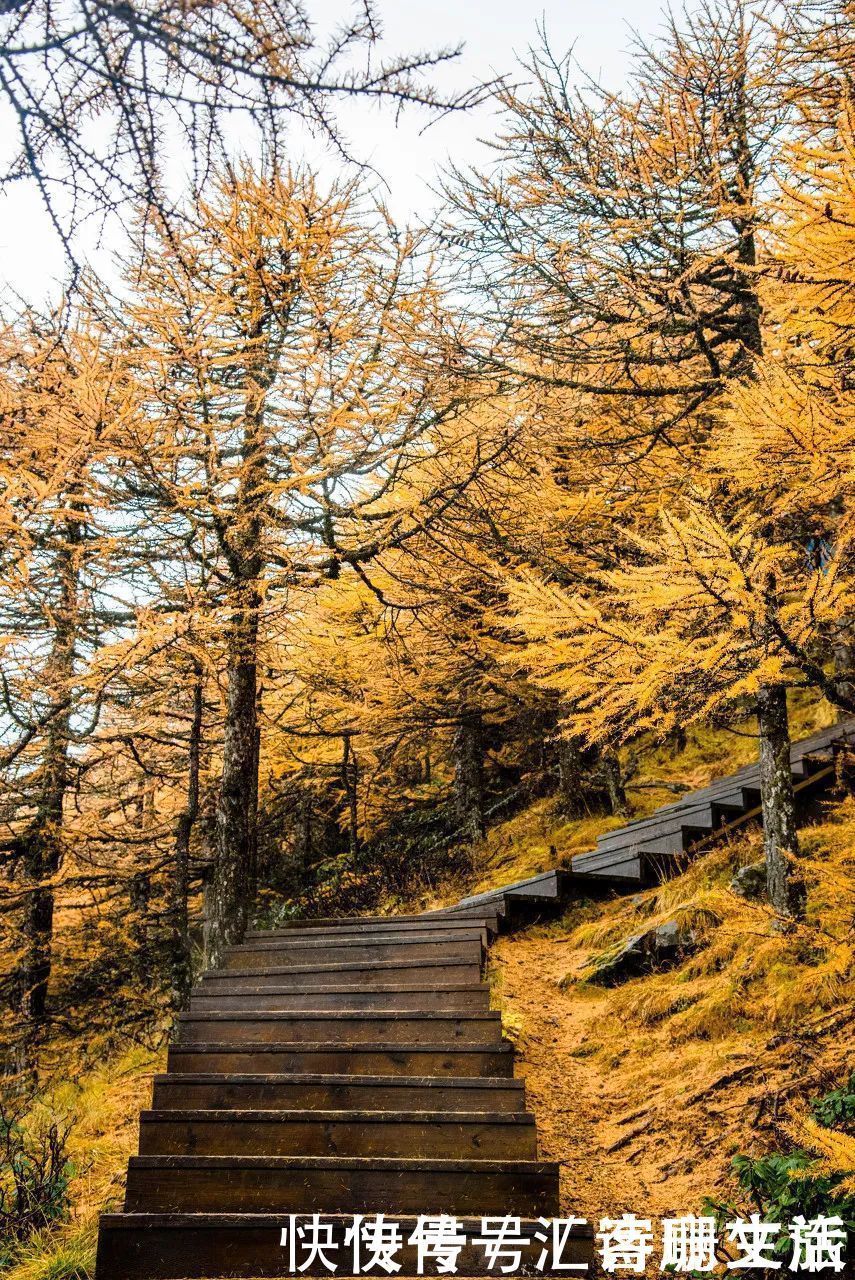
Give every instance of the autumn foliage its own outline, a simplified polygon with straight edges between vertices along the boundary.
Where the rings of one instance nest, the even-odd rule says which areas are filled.
[[[758,726],[770,902],[786,918],[803,906],[788,750],[788,694],[826,699],[838,714],[855,712],[855,178],[855,108],[848,97],[855,60],[855,11],[849,3],[791,6],[782,26],[742,0],[710,2],[669,22],[619,94],[587,82],[546,47],[532,57],[528,88],[505,91],[496,169],[448,175],[448,208],[436,228],[398,228],[359,178],[333,182],[275,165],[224,167],[178,218],[149,213],[132,229],[127,274],[114,294],[96,280],[49,316],[9,313],[0,340],[0,769],[0,876],[9,1070],[31,1072],[82,1019],[107,1040],[120,1028],[145,1038],[186,995],[193,964],[215,960],[252,920],[359,908],[425,889],[472,860],[490,823],[531,798],[555,793],[566,814],[626,812],[632,744],[678,740],[689,723]]]

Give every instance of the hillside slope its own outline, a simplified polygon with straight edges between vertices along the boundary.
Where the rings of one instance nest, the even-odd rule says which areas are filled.
[[[805,924],[783,933],[766,907],[735,895],[728,887],[735,868],[756,861],[761,851],[759,833],[705,857],[685,874],[656,889],[606,904],[576,906],[559,922],[499,939],[491,953],[491,965],[543,1140],[543,1154],[564,1164],[562,1191],[566,1209],[592,1217],[627,1209],[643,1216],[698,1211],[705,1197],[728,1195],[733,1189],[729,1162],[737,1151],[759,1156],[788,1143],[781,1126],[798,1102],[841,1084],[855,1058],[855,799],[829,806],[823,821],[802,833],[810,906]],[[647,973],[608,990],[590,983],[591,962],[630,936],[670,919],[694,930],[698,948],[669,972]]]

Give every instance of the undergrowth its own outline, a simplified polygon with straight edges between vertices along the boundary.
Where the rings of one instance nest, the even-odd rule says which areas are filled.
[[[696,948],[677,969],[632,981],[610,993],[607,1012],[621,1024],[629,1017],[641,1028],[666,1023],[672,1043],[734,1035],[747,1021],[770,1029],[798,1026],[851,996],[855,961],[855,800],[848,798],[833,809],[824,822],[801,832],[802,869],[809,890],[806,920],[784,930],[768,905],[739,898],[728,886],[735,870],[762,857],[761,833],[747,834],[739,843],[719,849],[696,862],[684,874],[659,886],[611,905],[570,931],[569,940],[581,958],[565,981],[585,981],[595,955],[616,948],[630,936],[673,920],[693,935]]]
[[[57,1184],[57,1214],[47,1214],[22,1236],[8,1233],[0,1246],[0,1268],[4,1280],[90,1280],[94,1273],[98,1218],[100,1213],[120,1205],[127,1159],[136,1149],[139,1111],[149,1102],[152,1075],[161,1067],[162,1054],[136,1046],[114,1056],[79,1079],[58,1079],[47,1084],[19,1124],[31,1141],[58,1125],[64,1137],[61,1177]]]

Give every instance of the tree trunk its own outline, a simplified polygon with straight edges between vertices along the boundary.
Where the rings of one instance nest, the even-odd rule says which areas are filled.
[[[45,1019],[52,958],[55,889],[52,882],[61,866],[63,813],[69,771],[70,697],[73,680],[79,619],[78,614],[79,561],[83,522],[76,516],[65,521],[62,542],[57,553],[56,570],[59,598],[54,614],[54,639],[44,678],[54,700],[54,713],[49,723],[38,788],[36,817],[21,842],[22,855],[21,866],[25,885],[32,886],[26,896],[21,931],[24,952],[17,971],[20,1010],[24,1026],[23,1060],[31,1067],[33,1052]]]
[[[247,925],[257,798],[257,651],[259,596],[255,583],[245,585],[232,618],[228,650],[228,666],[222,776],[217,814],[217,850],[208,899],[210,916],[208,921],[209,963],[215,966],[222,964],[226,947],[241,941]]]
[[[171,991],[173,1007],[177,1010],[185,1008],[191,984],[190,947],[188,921],[189,861],[191,836],[199,811],[199,787],[204,699],[201,666],[196,661],[194,668],[193,704],[188,746],[188,773],[186,807],[176,823],[175,844],[175,858],[171,908],[172,922]]]
[[[610,814],[618,816],[626,816],[629,811],[619,757],[615,751],[606,751],[601,758],[601,763],[608,799]]]
[[[483,722],[480,712],[465,712],[458,725],[455,734],[453,750],[455,765],[454,787],[456,814],[461,834],[466,841],[474,843],[485,836],[484,803],[484,761]]]
[[[768,894],[771,904],[779,914],[794,917],[804,915],[805,886],[790,862],[799,855],[795,816],[795,802],[790,765],[790,749],[786,689],[783,685],[763,686],[758,693],[757,708],[760,748],[761,797]]]
[[[581,818],[589,813],[589,808],[586,802],[584,787],[584,752],[577,738],[562,737],[558,742],[559,790],[561,809],[569,817],[573,819]]]
[[[241,465],[233,508],[218,526],[219,539],[231,573],[234,602],[227,643],[227,683],[222,776],[217,815],[217,852],[207,900],[211,914],[207,924],[211,964],[221,965],[227,945],[240,942],[246,929],[257,870],[257,831],[259,759],[259,686],[257,665],[262,572],[264,568],[263,539],[270,493],[267,456],[266,397],[275,376],[277,342],[269,345],[279,320],[274,322],[274,310],[257,273],[246,275],[247,307],[245,333]]]
[[[133,874],[129,883],[129,935],[132,948],[132,964],[134,976],[138,984],[145,989],[150,983],[152,979],[149,937],[149,918],[152,890],[150,872],[146,869]]]
[[[855,699],[855,629],[848,625],[842,631],[833,649],[834,673],[839,683],[839,690],[843,697],[849,699]]]
[[[258,886],[258,833],[260,754],[261,743],[260,716],[261,691],[259,689],[256,700],[256,717],[254,737],[254,747],[251,777],[252,789],[249,797],[248,828],[249,861],[247,883],[247,901],[248,907],[255,902]]]
[[[351,858],[355,861],[359,854],[358,821],[358,771],[357,762],[352,750],[350,733],[346,733],[343,737],[343,745],[341,771],[342,782],[346,795],[348,819],[348,841]]]

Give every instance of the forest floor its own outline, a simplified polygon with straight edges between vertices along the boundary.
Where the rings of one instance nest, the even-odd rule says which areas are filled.
[[[626,1211],[653,1218],[701,1211],[705,1198],[728,1199],[734,1192],[730,1163],[736,1152],[759,1156],[794,1146],[783,1128],[808,1100],[837,1087],[848,1077],[855,1056],[855,803],[848,799],[802,835],[811,894],[807,923],[783,935],[765,906],[746,903],[727,888],[735,867],[758,859],[759,833],[713,854],[664,887],[614,902],[576,906],[560,921],[498,939],[491,951],[490,969],[495,1003],[518,1050],[517,1073],[526,1080],[529,1105],[536,1116],[542,1156],[562,1163],[562,1210],[594,1220]],[[611,989],[589,983],[590,961],[630,935],[669,918],[694,924],[700,946],[676,968],[635,978]]]

